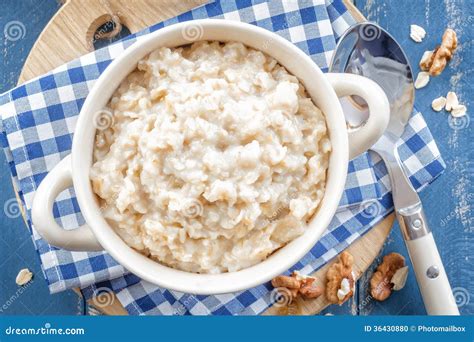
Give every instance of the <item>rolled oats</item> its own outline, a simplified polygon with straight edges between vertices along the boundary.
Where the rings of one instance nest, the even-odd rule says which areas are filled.
[[[459,104],[455,106],[454,106],[451,111],[451,115],[454,117],[461,117],[466,115],[467,109],[465,105],[461,105]]]
[[[26,285],[29,281],[30,282],[33,276],[32,272],[29,269],[25,268],[23,269],[21,269],[16,277],[16,284],[20,286]]]
[[[416,89],[419,89],[425,87],[428,83],[430,79],[429,74],[428,72],[420,71],[415,81],[415,83],[414,85]]]
[[[442,96],[433,100],[431,105],[433,110],[438,112],[445,108],[446,102],[446,98]]]
[[[450,111],[455,107],[459,105],[457,94],[451,91],[449,93],[448,91],[446,98],[446,102],[445,109],[448,111]]]
[[[304,233],[307,227],[306,223],[316,211],[324,193],[331,146],[324,115],[314,104],[299,81],[271,57],[240,43],[198,42],[189,46],[178,48],[159,48],[138,63],[138,67],[121,84],[108,104],[114,118],[112,126],[97,132],[97,141],[103,142],[94,149],[94,161],[90,175],[94,191],[99,197],[103,215],[109,224],[129,246],[168,266],[191,272],[210,273],[232,272],[257,264],[276,250]]]
[[[419,43],[423,40],[426,35],[426,31],[420,26],[413,24],[411,25],[410,26],[410,35],[411,39],[418,43]]]

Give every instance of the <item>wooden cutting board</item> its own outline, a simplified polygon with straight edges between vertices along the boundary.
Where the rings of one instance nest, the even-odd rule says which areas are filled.
[[[94,35],[99,27],[112,19],[118,20],[133,33],[151,25],[176,16],[208,1],[202,0],[184,1],[172,0],[66,0],[62,6],[48,24],[38,38],[29,55],[22,70],[19,80],[19,84],[45,73],[56,67],[61,65],[93,50],[93,43]],[[354,243],[347,249],[354,257],[355,262],[354,269],[357,279],[365,272],[379,253],[390,231],[394,218],[392,214]],[[306,300],[298,299],[290,308],[272,307],[263,314],[295,314],[308,315],[317,313],[329,305],[324,295],[314,300]],[[110,315],[126,315],[127,313],[116,297],[110,305],[104,306],[92,299],[89,303],[103,313]],[[349,11],[359,21],[366,20],[349,0],[344,0]],[[330,263],[313,274],[318,280],[321,286]]]

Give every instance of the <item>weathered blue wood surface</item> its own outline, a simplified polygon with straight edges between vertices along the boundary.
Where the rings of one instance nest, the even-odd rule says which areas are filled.
[[[432,80],[426,88],[417,91],[416,105],[423,113],[443,155],[448,167],[445,173],[433,184],[422,192],[421,196],[450,279],[459,299],[467,302],[459,308],[463,314],[474,314],[474,284],[473,255],[474,237],[471,207],[472,203],[473,149],[472,126],[467,121],[462,129],[454,129],[449,126],[447,113],[434,113],[430,107],[432,99],[445,94],[450,90],[456,91],[461,101],[472,109],[473,31],[474,18],[472,11],[473,1],[434,0],[430,1],[396,0],[357,0],[356,5],[368,19],[378,23],[390,31],[405,49],[415,70],[422,53],[438,44],[444,29],[449,26],[456,30],[461,44],[453,60],[442,75]],[[1,214],[0,219],[0,310],[0,314],[82,314],[84,310],[83,302],[71,291],[50,296],[40,270],[39,261],[28,233],[20,216],[11,218]],[[15,85],[24,62],[31,48],[41,31],[60,6],[55,0],[3,0],[0,16],[1,51],[0,93]],[[337,314],[425,314],[417,285],[411,272],[406,287],[383,303],[375,303],[367,294],[367,286],[371,271],[359,283],[355,300],[341,307],[332,306],[323,312]],[[3,208],[14,196],[9,173],[4,156],[0,153],[0,204]],[[13,43],[5,40],[3,35],[4,25],[13,20],[20,20],[26,27],[25,37]],[[35,274],[35,280],[22,294],[18,293],[15,277],[19,269],[29,267]],[[394,251],[407,255],[399,230],[396,225],[381,255]],[[419,24],[427,30],[427,38],[419,45],[409,39],[409,24]]]

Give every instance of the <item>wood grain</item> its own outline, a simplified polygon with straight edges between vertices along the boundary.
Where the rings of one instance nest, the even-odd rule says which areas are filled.
[[[52,69],[89,52],[94,33],[97,28],[115,15],[119,16],[121,22],[133,33],[151,25],[177,15],[206,2],[202,0],[175,1],[171,0],[135,0],[131,1],[121,0],[108,1],[86,0],[67,0],[42,32],[32,49],[26,61],[19,79],[21,83],[45,73]],[[391,230],[394,217],[391,215],[350,246],[348,250],[355,258],[355,270],[357,278],[368,268],[378,254]],[[308,315],[317,313],[330,304],[323,296],[315,300],[298,300],[292,307],[295,311],[273,307],[266,311],[265,315],[299,314]],[[104,307],[94,300],[90,300],[89,304],[105,314],[110,315],[126,315],[127,313],[116,297],[110,305]],[[349,0],[343,0],[352,15],[358,20],[366,20]],[[329,263],[313,274],[322,285]]]
[[[178,15],[206,2],[205,0],[186,0],[182,1],[170,0],[115,0],[111,1],[85,0],[67,0],[61,8],[54,16],[42,32],[28,56],[19,78],[19,84],[37,76],[41,75],[65,63],[90,52],[90,43],[97,29],[114,15],[118,16],[123,24],[134,34],[144,28]]]

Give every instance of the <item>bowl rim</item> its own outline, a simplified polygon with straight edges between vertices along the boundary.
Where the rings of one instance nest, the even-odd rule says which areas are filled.
[[[201,295],[229,293],[248,289],[264,283],[276,276],[283,273],[299,261],[316,243],[327,228],[336,210],[344,189],[348,165],[348,140],[344,116],[336,94],[320,69],[309,56],[289,41],[270,31],[250,24],[220,19],[200,19],[171,25],[149,34],[135,42],[111,63],[95,83],[84,103],[78,119],[72,145],[72,156],[73,184],[82,214],[101,245],[115,260],[129,271],[145,280],[165,288],[177,291]],[[303,65],[311,75],[315,77],[319,86],[325,93],[324,103],[330,103],[329,109],[324,111],[333,149],[331,153],[324,196],[305,233],[273,253],[260,263],[238,271],[215,274],[202,274],[187,272],[168,267],[141,254],[128,246],[108,224],[102,216],[91,186],[89,172],[96,129],[91,120],[94,113],[104,108],[97,103],[109,102],[110,97],[103,94],[112,94],[123,79],[117,75],[129,69],[133,70],[137,62],[156,48],[167,45],[171,47],[185,45],[180,43],[170,45],[162,42],[191,26],[202,28],[203,33],[199,40],[212,40],[229,41],[225,39],[207,39],[208,32],[221,32],[216,34],[236,35],[240,33],[252,35],[238,41],[256,37],[270,43],[268,47],[258,49],[272,56],[280,52],[271,53],[270,51],[289,52],[292,58]],[[315,94],[308,90],[307,84],[303,83],[309,95],[314,99]],[[280,64],[286,67],[288,63],[283,63],[277,59]],[[249,47],[253,44],[243,43]]]

